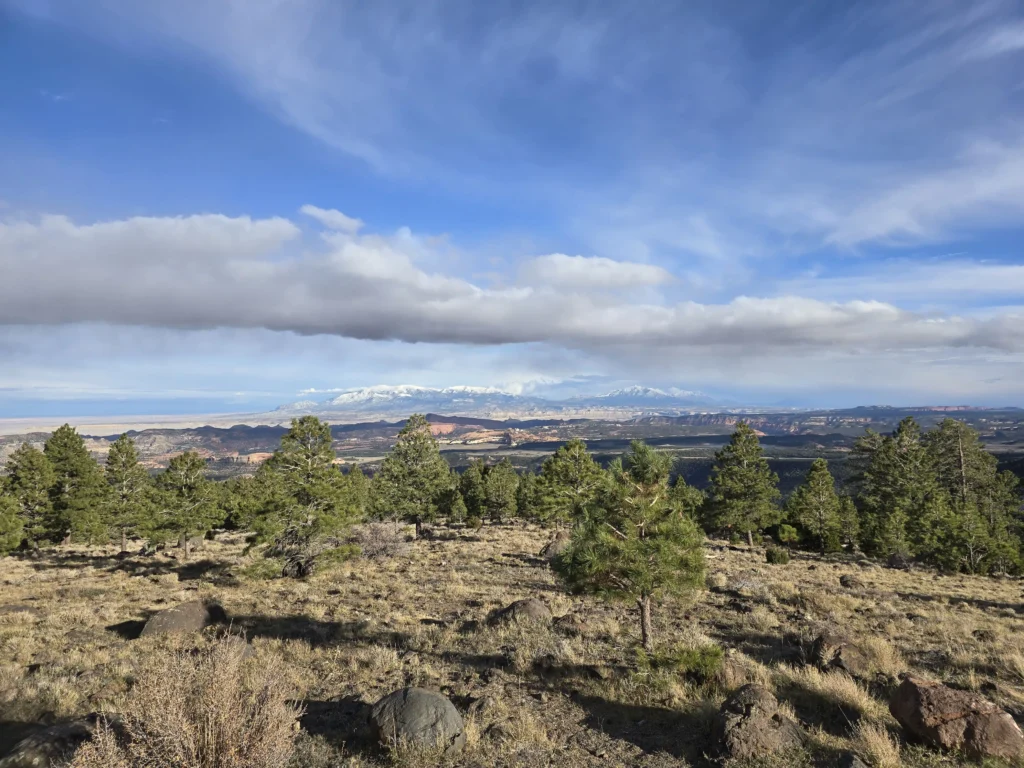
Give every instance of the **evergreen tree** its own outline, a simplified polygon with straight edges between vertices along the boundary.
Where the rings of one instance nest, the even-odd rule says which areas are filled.
[[[678,475],[671,489],[671,495],[682,511],[694,521],[699,522],[702,510],[707,498],[704,490],[688,485],[682,475]]]
[[[346,491],[349,504],[358,518],[362,519],[366,516],[369,506],[369,482],[361,467],[357,464],[352,466],[345,475],[346,483]]]
[[[992,570],[1003,571],[1015,566],[1019,560],[1020,546],[1017,517],[1020,507],[1017,478],[1011,473],[999,473],[997,459],[985,450],[976,431],[964,422],[947,418],[936,428],[925,434],[922,441],[935,470],[937,481],[947,495],[951,509],[947,524],[941,535],[941,546],[936,549],[938,560],[947,568],[965,570],[971,573],[983,573]]]
[[[464,523],[467,518],[467,508],[457,484],[453,484],[444,496],[445,500],[442,512],[446,517],[449,523],[458,524]]]
[[[590,592],[616,599],[634,600],[638,606],[643,647],[648,651],[654,648],[650,601],[665,593],[677,593],[700,588],[704,575],[703,534],[693,521],[683,513],[671,497],[668,486],[670,462],[668,457],[655,451],[640,441],[633,441],[623,469],[616,468],[615,483],[621,487],[621,493],[607,495],[614,502],[608,507],[590,506],[573,532],[570,546],[554,561],[555,569],[574,592]]]
[[[516,515],[523,519],[534,519],[537,515],[538,475],[528,470],[519,476],[519,482],[516,494]]]
[[[273,541],[272,551],[286,557],[285,575],[304,576],[310,573],[326,539],[336,535],[361,516],[359,493],[359,480],[342,474],[334,464],[335,455],[330,427],[313,416],[305,416],[291,421],[291,428],[282,438],[280,447],[266,463],[266,475],[261,477],[263,510],[254,525],[259,541]]]
[[[119,537],[122,552],[127,550],[127,539],[129,535],[143,535],[151,531],[154,523],[153,489],[151,480],[145,468],[139,464],[135,442],[126,434],[122,434],[111,446],[106,459],[105,474],[111,490],[107,497],[107,520]]]
[[[65,424],[56,430],[45,443],[44,452],[54,470],[55,480],[50,492],[57,538],[69,538],[93,543],[109,540],[109,531],[104,515],[109,488],[104,478],[102,468],[89,452],[83,439],[72,426]]]
[[[799,524],[817,540],[821,554],[838,548],[841,533],[840,502],[835,490],[834,482],[825,459],[819,458],[814,460],[804,482],[791,496],[787,504],[787,511],[791,520]]]
[[[21,544],[25,535],[24,524],[20,511],[20,506],[15,498],[0,486],[0,526],[0,556],[16,550]]]
[[[720,528],[726,528],[746,533],[749,545],[753,546],[753,532],[775,524],[780,520],[778,477],[769,467],[755,432],[747,423],[740,421],[728,445],[715,454],[715,464],[713,468],[710,501],[715,525]]]
[[[841,543],[849,548],[853,552],[859,550],[860,526],[860,520],[859,513],[853,500],[850,496],[842,495],[839,500],[839,507],[838,512],[840,539]]]
[[[538,515],[543,522],[553,523],[557,526],[579,520],[596,501],[606,480],[601,469],[588,452],[584,441],[577,439],[569,440],[544,462],[538,479]]]
[[[438,514],[443,517],[451,524],[458,524],[464,522],[466,515],[466,507],[460,492],[460,477],[458,471],[451,467],[449,474],[448,488],[439,496],[438,507]]]
[[[519,482],[518,474],[507,457],[496,465],[489,468],[485,477],[486,508],[491,519],[499,522],[516,514],[517,506],[517,493]]]
[[[378,515],[415,523],[418,531],[420,524],[435,519],[443,494],[448,490],[451,480],[449,466],[440,453],[426,418],[418,414],[410,417],[398,436],[395,446],[384,460],[380,470],[374,478],[372,491],[373,505]]]
[[[213,483],[205,477],[206,461],[196,451],[187,451],[171,458],[167,469],[156,477],[156,486],[159,492],[159,506],[154,533],[160,538],[177,538],[184,543],[185,558],[191,554],[190,539],[195,536],[204,534],[222,521],[216,489]]]
[[[459,490],[467,511],[467,517],[472,518],[482,519],[486,512],[486,488],[484,482],[484,463],[479,460],[471,460],[469,466],[461,475],[459,481]]]
[[[879,439],[873,434],[866,435],[863,443],[858,443],[857,450],[867,461],[862,477],[858,479],[859,502],[862,513],[862,537],[869,550],[880,555],[902,554],[920,556],[926,559],[936,555],[941,546],[940,536],[949,516],[948,497],[938,482],[932,462],[921,441],[920,428],[911,416],[902,420],[892,435]]]
[[[9,493],[17,502],[24,529],[24,536],[34,544],[53,539],[57,534],[57,524],[53,517],[53,509],[50,493],[55,481],[54,471],[47,457],[42,452],[24,442],[10,457],[7,464],[8,482]]]

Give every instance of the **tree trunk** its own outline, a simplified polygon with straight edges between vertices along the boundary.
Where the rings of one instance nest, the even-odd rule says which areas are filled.
[[[127,551],[127,537],[126,530],[122,529],[121,532],[121,552],[123,553]]]
[[[414,529],[414,538],[419,539],[422,533],[422,521],[417,518],[415,522]]]
[[[752,530],[748,530],[747,533],[748,546],[752,549],[754,545],[752,533]]]
[[[192,547],[192,543],[190,538],[186,538],[184,545],[184,558],[186,561],[190,559]]]
[[[650,608],[650,595],[643,595],[638,601],[641,617],[642,645],[645,651],[649,652],[653,650],[653,639]]]

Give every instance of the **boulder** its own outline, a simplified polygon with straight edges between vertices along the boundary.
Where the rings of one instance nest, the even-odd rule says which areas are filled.
[[[557,618],[553,621],[553,625],[556,630],[566,635],[573,637],[578,637],[591,633],[591,628],[587,621],[583,617],[576,613],[570,613]]]
[[[973,759],[992,757],[1015,760],[1024,755],[1024,736],[1012,716],[990,701],[974,693],[952,689],[940,683],[908,675],[894,693],[889,704],[890,712],[909,733],[928,744],[950,750],[961,750]]]
[[[544,602],[534,598],[516,601],[493,615],[489,621],[491,625],[514,623],[539,624],[552,624],[552,613]]]
[[[714,722],[714,736],[717,752],[722,758],[742,760],[754,759],[798,748],[802,742],[801,732],[797,726],[779,713],[777,700],[768,690],[758,685],[749,684],[742,687],[724,703]]]
[[[93,736],[94,724],[88,718],[39,728],[18,742],[14,746],[0,761],[0,768],[39,768],[59,764],[68,757],[83,743]]]
[[[141,637],[150,636],[198,632],[208,626],[218,623],[226,623],[227,617],[223,608],[216,604],[209,604],[196,600],[183,603],[155,614],[146,623],[141,632]]]
[[[548,560],[552,560],[566,550],[571,542],[571,532],[564,530],[558,530],[553,537],[540,551],[540,557]]]
[[[447,754],[461,750],[467,741],[462,717],[451,702],[441,694],[419,688],[404,688],[388,694],[373,705],[369,717],[374,736],[382,746],[410,746],[443,748]]]
[[[888,558],[886,564],[888,568],[903,570],[908,570],[912,568],[913,564],[913,560],[907,555],[903,553],[893,553]]]
[[[837,764],[837,768],[869,768],[869,766],[855,754],[850,752],[846,752],[841,755]]]
[[[861,579],[855,576],[846,574],[840,577],[839,581],[841,586],[848,589],[863,589],[867,586]]]
[[[851,638],[839,632],[828,631],[815,638],[808,653],[808,662],[824,671],[842,670],[854,677],[865,679],[870,677],[873,670],[870,656]]]

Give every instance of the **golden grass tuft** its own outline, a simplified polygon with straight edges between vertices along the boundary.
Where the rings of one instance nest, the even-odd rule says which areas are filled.
[[[854,740],[855,750],[874,768],[900,768],[903,764],[900,744],[886,727],[864,721],[860,721],[854,729]]]

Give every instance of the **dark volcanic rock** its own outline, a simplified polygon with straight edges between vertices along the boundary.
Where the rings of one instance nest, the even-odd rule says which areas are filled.
[[[451,702],[441,694],[419,688],[404,688],[387,695],[373,705],[370,715],[370,725],[377,740],[382,746],[413,746],[442,748],[448,753],[460,751],[467,742],[462,717]]]
[[[571,535],[569,531],[559,530],[554,536],[544,547],[540,552],[540,557],[548,560],[552,560],[568,548],[571,541]]]
[[[490,625],[496,625],[506,623],[519,623],[552,624],[552,614],[546,604],[534,597],[522,600],[516,601],[492,616],[489,620]]]
[[[9,753],[0,760],[0,768],[42,768],[58,764],[69,756],[84,742],[93,736],[94,724],[88,718],[39,728],[18,742]]]
[[[186,602],[160,612],[151,617],[146,623],[141,632],[142,637],[148,636],[197,632],[212,624],[226,623],[227,617],[223,608],[216,604],[208,604],[198,600]]]
[[[891,713],[909,733],[927,743],[949,750],[963,750],[970,758],[996,757],[1012,761],[1024,754],[1024,736],[1012,716],[987,699],[972,693],[953,689],[939,683],[908,675],[891,697],[889,708]]]
[[[719,755],[724,758],[742,760],[753,759],[797,748],[802,744],[802,734],[797,726],[779,714],[777,700],[768,690],[760,686],[750,684],[741,688],[724,703],[714,723],[715,744]]]
[[[871,659],[853,639],[843,634],[829,631],[824,633],[815,639],[808,653],[808,661],[824,671],[835,670],[842,670],[854,677],[865,679],[870,678],[872,671]]]

